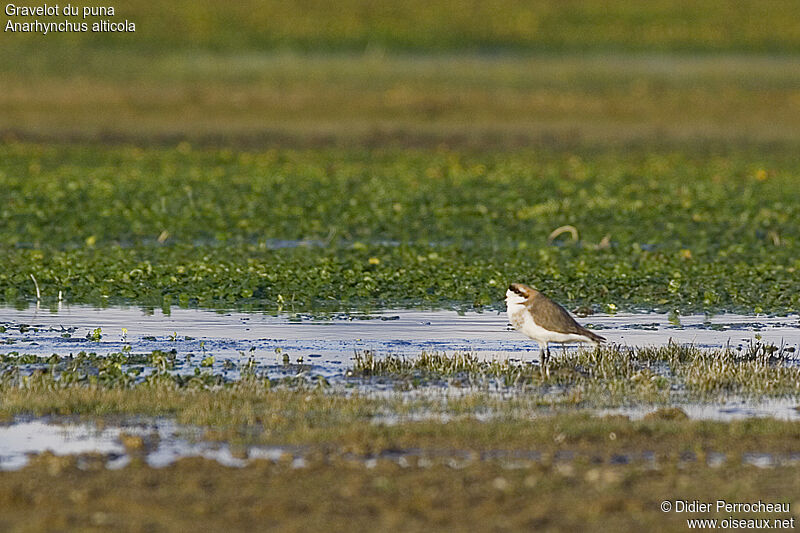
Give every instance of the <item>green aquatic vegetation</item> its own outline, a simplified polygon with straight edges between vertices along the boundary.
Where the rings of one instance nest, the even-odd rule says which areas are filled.
[[[573,246],[589,253],[608,234],[607,252],[638,245],[646,257],[636,257],[628,272],[647,259],[647,249],[674,251],[684,263],[701,260],[704,254],[781,257],[794,246],[797,212],[794,182],[798,166],[791,150],[766,156],[746,152],[726,154],[687,154],[649,151],[587,153],[522,151],[486,154],[417,150],[332,150],[244,152],[209,150],[55,147],[10,144],[0,147],[0,182],[9,205],[3,212],[0,243],[37,249],[147,245],[252,243],[264,247],[345,245],[365,250],[380,242],[447,244],[541,248],[554,228],[570,224],[578,229],[580,238]],[[127,281],[145,281],[156,266],[143,262],[125,272]],[[380,254],[363,254],[372,268],[384,264]],[[682,284],[683,272],[672,283],[676,289]],[[426,253],[419,262],[438,260]],[[759,171],[767,172],[766,180],[758,180]]]
[[[37,278],[44,305],[56,305],[58,293],[70,303],[135,302],[167,309],[171,306],[241,307],[278,312],[317,311],[414,305],[499,309],[508,281],[528,281],[564,303],[598,308],[784,312],[800,310],[798,222],[800,218],[796,160],[780,151],[767,156],[738,152],[710,156],[648,151],[583,153],[520,151],[486,154],[439,151],[347,150],[240,152],[212,150],[52,147],[11,144],[0,147],[0,180],[7,203],[0,215],[0,247],[3,252],[0,297],[9,302],[36,298],[29,274]],[[567,223],[578,229],[578,241],[547,241],[552,230]]]
[[[90,331],[87,335],[87,339],[97,342],[99,342],[102,338],[102,332],[101,328],[98,327]]]
[[[269,367],[258,366],[252,357],[238,365],[227,359],[222,366],[222,372],[214,372],[213,367],[215,360],[212,354],[201,358],[197,366],[192,365],[191,354],[179,360],[177,350],[155,350],[148,354],[134,352],[127,346],[120,352],[99,355],[93,352],[63,355],[40,356],[15,352],[0,355],[0,385],[13,387],[65,389],[73,386],[101,387],[113,389],[129,389],[134,387],[155,385],[180,389],[212,389],[222,387],[238,387],[242,383],[256,381],[266,389],[276,386],[299,388],[316,388],[329,386],[327,381],[320,376],[310,375],[301,358],[295,366],[285,363],[281,370],[290,371],[290,375],[267,377]],[[229,376],[226,372],[239,369],[239,374],[235,377]]]
[[[63,355],[55,354],[44,356],[21,353],[16,351],[0,354],[0,365],[8,366],[37,365],[41,366],[52,365],[73,369],[82,368],[95,368],[99,365],[108,362],[115,364],[146,364],[152,361],[153,355],[131,353],[129,349],[118,352],[100,355],[94,352],[88,352],[82,351],[76,354]]]
[[[150,354],[148,362],[159,372],[165,372],[174,369],[177,356],[177,351],[173,350],[166,352],[159,350],[155,350]]]

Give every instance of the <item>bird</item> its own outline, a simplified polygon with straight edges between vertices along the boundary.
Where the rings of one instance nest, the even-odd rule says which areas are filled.
[[[573,318],[563,307],[540,292],[526,285],[519,283],[511,283],[507,290],[505,302],[509,321],[512,327],[539,343],[541,353],[540,360],[544,364],[549,358],[549,343],[585,342],[597,345],[605,342],[605,338],[592,332],[578,324]]]

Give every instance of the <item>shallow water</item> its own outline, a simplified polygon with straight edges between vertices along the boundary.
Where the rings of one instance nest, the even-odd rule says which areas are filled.
[[[111,469],[124,468],[136,456],[152,467],[159,468],[167,466],[184,457],[203,457],[231,467],[243,467],[255,460],[283,461],[295,468],[304,468],[309,448],[301,446],[245,446],[233,447],[228,444],[202,440],[202,431],[198,428],[179,426],[168,419],[133,420],[114,425],[104,424],[102,429],[91,423],[74,423],[52,419],[27,419],[21,418],[8,425],[0,425],[0,471],[17,470],[28,464],[32,455],[48,452],[58,455],[79,455],[78,468],[87,463],[81,460],[80,454],[100,455],[106,467]],[[429,467],[439,463],[458,469],[476,461],[499,461],[508,468],[526,467],[532,463],[547,461],[567,463],[583,457],[566,448],[549,458],[534,450],[487,450],[477,454],[465,450],[408,448],[388,450],[377,454],[362,455],[351,453],[342,454],[341,459],[360,463],[369,468],[374,467],[379,459],[390,460],[404,467],[413,464],[419,467]],[[603,458],[593,454],[590,459],[595,464],[624,465],[645,462],[657,468],[657,460],[652,452],[643,450],[639,452],[616,454]],[[779,466],[800,461],[800,454],[778,455],[753,451],[742,455],[741,462],[764,468]],[[725,454],[711,451],[705,455],[708,466],[722,466],[728,459]],[[140,436],[146,444],[140,449],[126,449],[122,441],[131,436]],[[684,464],[696,463],[699,459],[691,452],[681,457]]]
[[[131,455],[124,445],[121,438],[122,434],[142,437],[146,443],[141,452],[147,464],[154,467],[166,466],[183,457],[199,456],[215,460],[227,466],[245,466],[248,455],[236,456],[228,445],[200,440],[203,432],[196,428],[182,427],[167,419],[156,419],[143,422],[129,421],[123,425],[105,425],[102,429],[91,423],[60,423],[46,419],[18,419],[14,423],[0,427],[0,470],[12,470],[21,468],[29,462],[30,455],[49,451],[56,455],[100,454],[107,457],[106,467],[119,468],[126,466],[131,461]],[[281,458],[284,452],[280,447],[261,447],[253,450],[253,456],[277,460]]]
[[[0,334],[0,353],[16,352],[39,355],[66,355],[83,351],[101,354],[118,352],[128,344],[135,353],[148,353],[156,349],[196,355],[187,368],[192,369],[206,354],[215,356],[215,371],[221,371],[225,358],[238,363],[252,356],[261,365],[280,363],[287,354],[293,364],[300,356],[314,373],[328,377],[340,375],[351,361],[355,351],[371,350],[378,354],[419,355],[420,351],[471,352],[483,358],[509,358],[533,361],[538,360],[538,345],[517,332],[508,330],[505,313],[492,312],[460,314],[454,311],[389,310],[369,315],[339,315],[331,319],[189,309],[175,309],[166,315],[160,309],[146,311],[133,307],[95,308],[84,306],[64,306],[58,312],[30,309],[0,308],[0,322],[7,330]],[[609,342],[627,345],[663,345],[669,342],[688,343],[701,347],[744,346],[757,339],[778,345],[800,347],[800,318],[796,315],[776,317],[723,314],[714,316],[694,315],[677,318],[662,314],[643,313],[639,314],[595,315],[578,320],[607,338]],[[86,337],[98,327],[103,336],[97,342]]]
[[[751,418],[769,418],[800,421],[800,401],[796,398],[773,398],[756,401],[741,399],[729,398],[723,403],[683,403],[677,406],[692,419],[726,421],[739,420]],[[638,421],[654,410],[652,406],[625,406],[616,408],[601,409],[594,411],[599,415],[623,415]]]
[[[13,470],[23,467],[28,461],[28,454],[39,453],[49,450],[58,455],[65,455],[87,453],[98,453],[110,455],[119,455],[124,453],[124,448],[118,440],[119,428],[99,430],[96,426],[84,425],[61,426],[48,424],[40,419],[26,422],[20,422],[5,426],[0,426],[0,470]]]
[[[94,308],[83,306],[65,306],[55,313],[30,307],[26,309],[0,308],[0,324],[6,329],[0,333],[0,354],[68,355],[82,352],[102,354],[119,352],[129,345],[133,353],[177,350],[177,373],[192,374],[208,354],[215,357],[211,371],[228,379],[238,379],[239,369],[224,364],[226,359],[242,364],[252,357],[256,361],[258,371],[272,377],[302,375],[327,377],[331,382],[344,381],[355,351],[371,350],[379,355],[394,354],[415,357],[422,351],[471,352],[482,358],[508,358],[534,362],[539,356],[537,344],[515,331],[508,331],[505,313],[496,312],[460,314],[454,311],[391,310],[369,315],[339,315],[330,319],[188,309],[175,309],[167,315],[159,309],[149,311],[133,307]],[[756,340],[795,348],[795,357],[784,364],[800,364],[800,318],[796,315],[778,317],[733,315],[669,317],[662,314],[643,313],[639,314],[595,315],[578,320],[606,337],[609,342],[627,345],[663,345],[669,342],[693,344],[700,347],[745,346]],[[793,419],[800,418],[795,398],[752,402],[731,398],[723,404],[693,404],[681,406],[691,417],[722,420],[760,416]],[[365,393],[395,393],[392,383],[368,380],[358,385]],[[628,408],[617,411],[633,417],[641,416],[647,409]],[[87,338],[96,327],[102,329],[99,341]],[[303,365],[283,365],[286,355],[293,364],[302,357]],[[461,389],[443,386],[448,394],[458,394]]]

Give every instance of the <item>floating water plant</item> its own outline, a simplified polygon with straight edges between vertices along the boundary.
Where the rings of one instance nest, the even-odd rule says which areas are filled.
[[[665,150],[618,152],[511,151],[486,153],[387,150],[370,154],[357,150],[263,152],[240,157],[213,150],[146,149],[53,147],[18,144],[0,146],[0,182],[8,198],[0,239],[4,259],[0,295],[6,302],[37,299],[30,275],[35,276],[45,304],[60,292],[72,303],[135,302],[155,306],[240,307],[288,313],[409,305],[473,308],[502,307],[503,287],[511,280],[524,280],[570,306],[609,311],[637,309],[788,312],[800,310],[799,235],[800,201],[794,181],[799,168],[792,152],[777,151],[762,157],[740,150],[716,157]],[[547,237],[567,221],[580,231],[578,240],[562,246]],[[770,168],[770,180],[743,179],[756,160]],[[155,238],[168,226],[170,238],[161,244]],[[82,243],[86,233],[96,237],[92,248]],[[608,233],[612,236],[607,247],[594,246]],[[29,160],[38,159],[41,169],[32,174]],[[432,168],[442,178],[422,178]],[[768,232],[781,234],[778,246]],[[338,202],[344,190],[350,202]]]

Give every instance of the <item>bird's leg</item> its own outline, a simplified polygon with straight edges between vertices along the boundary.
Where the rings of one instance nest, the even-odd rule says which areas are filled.
[[[543,346],[540,346],[541,358],[541,368],[546,377],[549,377],[549,357],[550,359],[549,343],[544,343]]]

